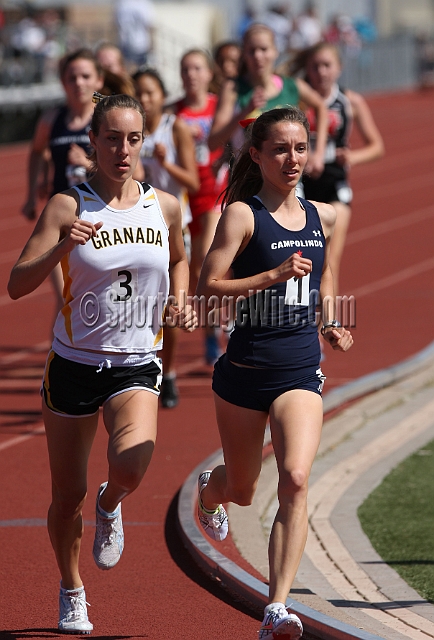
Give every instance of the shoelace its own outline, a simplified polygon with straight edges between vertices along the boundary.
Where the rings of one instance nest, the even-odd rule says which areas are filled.
[[[221,527],[224,523],[227,518],[226,514],[224,512],[221,508],[222,507],[218,507],[218,511],[214,514],[213,513],[212,518],[215,523],[217,527]]]
[[[81,617],[87,617],[86,605],[91,606],[88,602],[83,599],[80,595],[72,596],[65,595],[61,598],[67,602],[66,606],[70,609],[65,617],[66,621],[72,621],[83,618]]]
[[[268,612],[267,623],[268,625],[270,622],[274,625],[278,621],[287,615],[287,611],[285,609],[279,608],[273,608]]]
[[[102,523],[100,525],[97,530],[97,538],[98,544],[102,547],[108,546],[112,544],[115,540],[116,535],[115,526],[119,517],[116,517],[112,519],[102,519]]]

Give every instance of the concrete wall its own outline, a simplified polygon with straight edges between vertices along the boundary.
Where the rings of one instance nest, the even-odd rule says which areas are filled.
[[[415,32],[426,32],[430,34],[434,33],[434,3],[429,0],[397,0],[377,0],[377,17],[378,27],[381,34],[386,36],[404,29],[409,29]]]
[[[203,3],[171,2],[156,3],[158,26],[156,38],[155,63],[162,74],[171,95],[180,95],[182,91],[179,73],[179,61],[184,52],[192,48],[203,48],[210,51],[215,43],[227,37],[228,31],[223,12],[217,7],[212,4]]]

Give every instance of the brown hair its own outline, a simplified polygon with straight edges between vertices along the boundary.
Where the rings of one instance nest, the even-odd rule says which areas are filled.
[[[59,62],[59,71],[60,77],[62,80],[70,64],[75,61],[83,59],[88,60],[92,62],[97,72],[98,76],[102,76],[102,69],[100,65],[95,56],[91,50],[86,48],[81,48],[62,57]]]
[[[131,96],[123,94],[104,97],[97,102],[93,114],[90,126],[90,128],[96,137],[99,133],[101,125],[107,113],[114,109],[132,109],[137,111],[142,117],[142,134],[144,137],[145,129],[145,123],[146,115],[140,103],[136,99]],[[96,154],[93,148],[89,156],[89,159],[96,165]]]
[[[288,71],[290,75],[295,75],[305,71],[308,63],[311,58],[319,52],[325,49],[329,49],[335,54],[339,64],[342,64],[341,54],[338,48],[334,44],[324,41],[322,41],[306,49],[303,49],[296,53],[289,65]]]
[[[145,69],[140,69],[133,74],[132,79],[134,83],[137,83],[140,78],[145,77],[149,77],[155,80],[159,86],[161,90],[164,97],[168,96],[167,90],[163,80],[160,74],[156,69],[150,68],[143,68]]]
[[[194,48],[185,52],[182,56],[180,62],[181,67],[186,57],[190,55],[199,55],[203,57],[207,65],[211,71],[214,71],[214,63],[212,58],[210,54],[207,50],[198,48]]]
[[[270,127],[280,122],[297,123],[304,127],[309,142],[309,124],[305,114],[301,109],[293,106],[275,108],[261,114],[246,130],[247,139],[234,165],[228,185],[224,193],[222,204],[222,208],[236,201],[242,201],[257,194],[263,186],[263,180],[259,165],[251,159],[249,148],[253,147],[260,151],[264,142],[269,138]]]
[[[135,89],[134,84],[130,76],[115,74],[108,70],[103,70],[104,81],[104,85],[101,90],[101,94],[106,95],[110,95],[125,94],[134,97],[135,95]]]
[[[268,26],[258,22],[254,22],[256,23],[251,24],[244,33],[242,39],[242,45],[244,49],[247,41],[253,33],[265,31],[269,34],[274,45],[275,45],[275,35],[273,30]]]

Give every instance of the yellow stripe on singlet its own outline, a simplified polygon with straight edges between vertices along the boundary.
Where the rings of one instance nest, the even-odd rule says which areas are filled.
[[[158,332],[154,340],[154,344],[153,345],[154,347],[162,340],[163,336],[163,326],[165,318],[166,312],[166,306],[168,305],[165,305],[162,313],[160,330]]]
[[[69,253],[62,258],[60,263],[62,269],[64,284],[63,291],[64,305],[61,311],[64,317],[65,321],[65,329],[69,338],[72,344],[73,341],[73,336],[71,319],[72,313],[71,305],[70,304],[73,299],[71,294],[71,290],[72,280],[69,273]]]

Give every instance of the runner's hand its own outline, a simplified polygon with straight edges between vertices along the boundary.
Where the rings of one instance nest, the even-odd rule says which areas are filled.
[[[295,252],[275,269],[273,270],[277,277],[277,281],[280,282],[288,280],[293,277],[300,278],[306,275],[312,271],[312,262],[310,259],[302,257],[301,252]]]
[[[353,344],[353,338],[351,334],[348,330],[343,327],[337,328],[329,327],[331,328],[325,329],[323,336],[325,341],[326,341],[331,345],[333,349],[344,352],[348,350]]]
[[[87,220],[76,219],[72,225],[69,232],[63,241],[65,247],[68,253],[78,245],[85,245],[92,237],[96,237],[100,228],[104,225],[102,221],[93,224]]]
[[[169,326],[177,326],[189,332],[194,331],[198,325],[198,321],[196,312],[191,305],[186,305],[182,311],[178,306],[170,305],[169,308]]]

